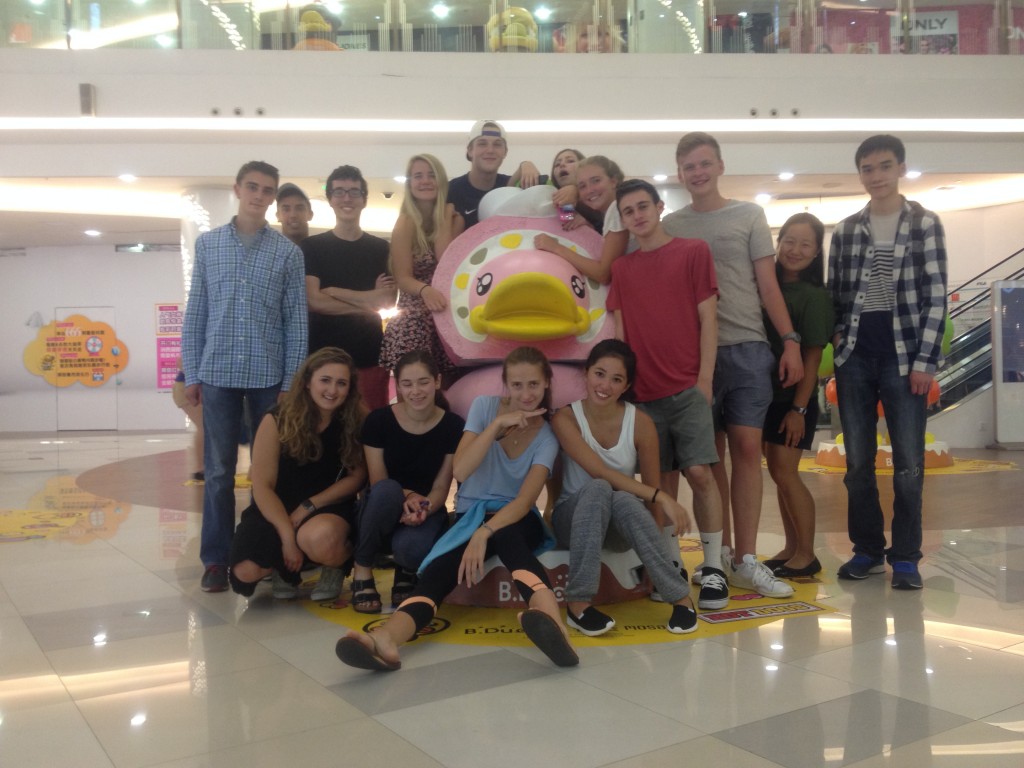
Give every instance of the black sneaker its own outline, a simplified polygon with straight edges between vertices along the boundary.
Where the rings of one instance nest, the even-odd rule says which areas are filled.
[[[687,634],[693,632],[697,629],[697,612],[688,606],[682,605],[675,605],[667,626],[668,631],[677,634]]]
[[[207,566],[201,580],[201,590],[205,592],[223,592],[228,590],[228,571],[226,566],[219,564],[214,564]]]
[[[607,632],[615,626],[615,620],[592,606],[588,606],[579,617],[573,615],[572,611],[567,610],[567,624],[587,636],[592,637],[599,636]]]
[[[663,603],[667,601],[663,598],[660,594],[656,587],[654,588],[648,597],[651,601]],[[680,577],[685,584],[689,577],[686,567],[680,567]]]
[[[729,589],[727,580],[723,571],[705,564],[702,570],[702,580],[698,600],[698,607],[703,610],[717,610],[727,607],[729,600]]]

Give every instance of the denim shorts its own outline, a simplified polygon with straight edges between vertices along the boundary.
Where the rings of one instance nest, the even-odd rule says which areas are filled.
[[[695,386],[673,395],[636,405],[654,420],[658,435],[661,472],[667,472],[676,469],[683,469],[699,465],[711,465],[718,462],[711,411],[703,394]]]
[[[759,342],[744,342],[738,344],[718,347],[713,384],[713,411],[715,430],[724,431],[728,425],[752,427],[762,429],[769,406],[773,399],[772,377],[777,367],[777,363],[767,343]]]

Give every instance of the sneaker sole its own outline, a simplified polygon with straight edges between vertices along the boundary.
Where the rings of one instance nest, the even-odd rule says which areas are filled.
[[[723,599],[709,600],[698,600],[698,608],[702,610],[718,610],[724,608],[728,605],[729,598],[727,597]]]
[[[310,599],[313,601],[318,601],[335,600],[341,595],[341,590],[336,591],[338,592],[326,593],[311,592]]]
[[[849,580],[862,580],[866,579],[871,575],[880,574],[885,572],[885,566],[881,564],[870,567],[867,571],[863,572],[853,573],[842,568],[837,571],[837,578]]]
[[[572,628],[584,635],[590,637],[596,637],[607,633],[616,625],[613,619],[611,624],[600,630],[591,630],[585,629],[577,623],[571,615],[567,613],[567,618],[566,623]]]
[[[919,590],[923,589],[923,584],[913,584],[905,582],[898,583],[893,583],[892,588],[896,590],[909,591]]]
[[[696,618],[696,614],[694,611],[694,624],[691,626],[686,628],[674,626],[670,623],[666,625],[666,629],[671,633],[681,635],[693,633],[698,629],[699,623]]]

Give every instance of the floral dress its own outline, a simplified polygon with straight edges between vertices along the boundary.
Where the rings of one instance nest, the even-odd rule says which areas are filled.
[[[397,302],[398,314],[387,323],[380,352],[380,365],[392,371],[403,354],[418,349],[424,349],[430,352],[442,373],[454,372],[455,367],[448,357],[437,334],[432,314],[420,296],[402,291]],[[437,263],[432,252],[413,254],[413,277],[423,283],[430,285]]]

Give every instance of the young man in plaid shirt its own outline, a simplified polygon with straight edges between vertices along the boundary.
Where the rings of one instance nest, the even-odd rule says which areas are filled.
[[[239,202],[237,215],[229,223],[199,235],[195,245],[195,258],[182,335],[182,352],[187,398],[194,405],[203,404],[205,478],[200,556],[205,569],[200,588],[210,593],[228,590],[227,564],[235,526],[234,474],[244,409],[252,436],[264,414],[288,388],[307,351],[307,314],[303,257],[299,248],[267,224],[265,214],[278,189],[279,175],[277,168],[259,160],[241,166],[233,189]]]
[[[907,173],[903,143],[892,135],[878,135],[865,140],[854,155],[859,177],[871,200],[866,208],[838,224],[832,237],[829,261],[829,279],[837,321],[833,340],[839,411],[843,427],[847,461],[848,525],[854,556],[837,570],[841,579],[862,579],[885,570],[885,557],[893,568],[892,588],[920,589],[921,525],[927,394],[942,359],[941,345],[946,311],[947,261],[943,228],[938,216],[899,194],[899,180]],[[894,473],[894,500],[891,547],[885,548],[884,522],[875,475],[877,403],[881,400],[891,438]]]

